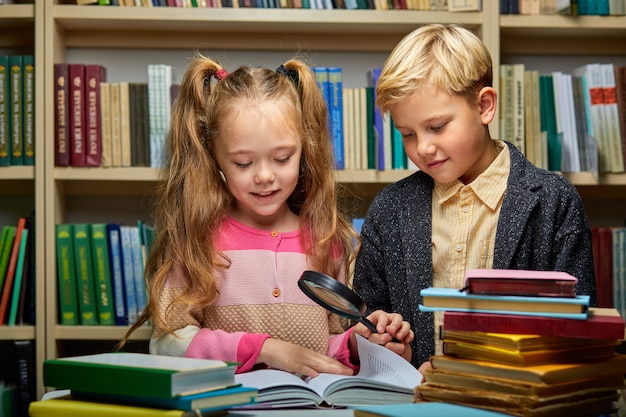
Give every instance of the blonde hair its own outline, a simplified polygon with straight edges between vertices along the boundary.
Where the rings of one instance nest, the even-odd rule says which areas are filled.
[[[150,318],[157,332],[172,332],[158,305],[167,279],[174,268],[180,268],[186,280],[185,290],[166,310],[171,311],[181,306],[196,312],[211,304],[217,295],[216,271],[229,267],[229,260],[215,247],[214,236],[233,205],[233,198],[221,178],[215,154],[216,140],[225,129],[222,125],[241,100],[256,101],[261,105],[269,100],[281,102],[280,109],[289,109],[281,115],[289,125],[294,127],[302,138],[302,152],[298,184],[288,201],[291,210],[299,215],[305,248],[312,264],[318,271],[336,277],[348,270],[354,258],[353,242],[356,235],[349,221],[338,209],[332,144],[327,124],[327,108],[310,66],[294,58],[274,70],[241,66],[228,75],[219,63],[197,53],[184,76],[173,110],[169,135],[169,155],[165,178],[158,188],[155,218],[156,237],[145,270],[149,296],[148,306],[117,347],[123,347],[130,334]]]
[[[493,71],[491,57],[484,43],[470,30],[454,24],[431,24],[420,27],[404,37],[387,58],[376,86],[376,104],[384,112],[389,111],[391,106],[411,95],[418,89],[426,85],[432,86],[448,94],[464,96],[473,106],[478,93],[483,87],[492,86]]]

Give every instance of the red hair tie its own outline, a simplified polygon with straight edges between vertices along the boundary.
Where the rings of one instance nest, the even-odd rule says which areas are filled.
[[[214,75],[216,79],[220,81],[227,77],[228,75],[227,71],[223,69],[218,69],[220,70],[216,71]]]

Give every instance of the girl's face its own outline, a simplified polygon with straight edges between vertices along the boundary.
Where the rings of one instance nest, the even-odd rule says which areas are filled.
[[[471,106],[466,98],[446,93],[430,86],[425,86],[412,95],[392,106],[391,113],[396,126],[402,134],[404,147],[409,159],[437,182],[444,183],[458,179],[466,185],[487,169],[498,153],[493,145],[486,127],[493,117],[496,97],[495,90],[489,87],[482,88],[475,106]]]
[[[226,180],[226,184],[235,199],[235,206],[232,215],[241,222],[255,228],[283,231],[293,230],[294,215],[289,209],[287,200],[294,190],[298,181],[302,144],[301,138],[294,126],[283,116],[287,113],[284,103],[263,103],[262,107],[250,102],[244,102],[236,106],[236,110],[223,124],[223,130],[216,142],[216,158]]]

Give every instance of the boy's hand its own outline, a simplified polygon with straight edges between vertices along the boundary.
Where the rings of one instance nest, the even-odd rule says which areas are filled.
[[[268,367],[302,375],[311,377],[315,377],[322,373],[330,373],[344,375],[353,375],[353,370],[334,359],[328,356],[294,344],[276,339],[270,338],[265,340],[260,354],[257,363],[265,363]]]
[[[402,356],[405,360],[410,361],[412,353],[410,344],[414,338],[414,332],[412,331],[408,322],[403,320],[402,315],[395,313],[387,313],[381,310],[377,310],[370,314],[367,318],[375,324],[377,329],[378,333],[374,333],[368,329],[365,325],[358,323],[354,326],[354,332],[366,338],[371,342],[381,345]],[[355,337],[351,335],[350,344],[350,351],[354,355],[357,350]]]

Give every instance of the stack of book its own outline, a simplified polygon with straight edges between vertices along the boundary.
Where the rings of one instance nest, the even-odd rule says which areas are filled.
[[[470,270],[466,276],[466,287],[462,291],[436,288],[422,290],[423,304],[420,308],[426,311],[444,311],[443,330],[443,354],[431,357],[432,369],[425,371],[423,383],[416,390],[422,401],[440,401],[481,408],[523,417],[600,415],[614,412],[626,371],[626,355],[616,354],[615,347],[624,339],[625,323],[614,308],[589,308],[589,296],[574,295],[575,278],[553,272],[484,270]]]
[[[30,403],[29,416],[34,417],[61,416],[65,417],[94,416],[136,417],[141,416],[205,416],[222,415],[226,409],[256,402],[258,389],[237,384],[234,376],[235,364],[221,361],[120,352],[88,355],[47,360],[43,364],[44,386],[63,389],[62,395]]]

